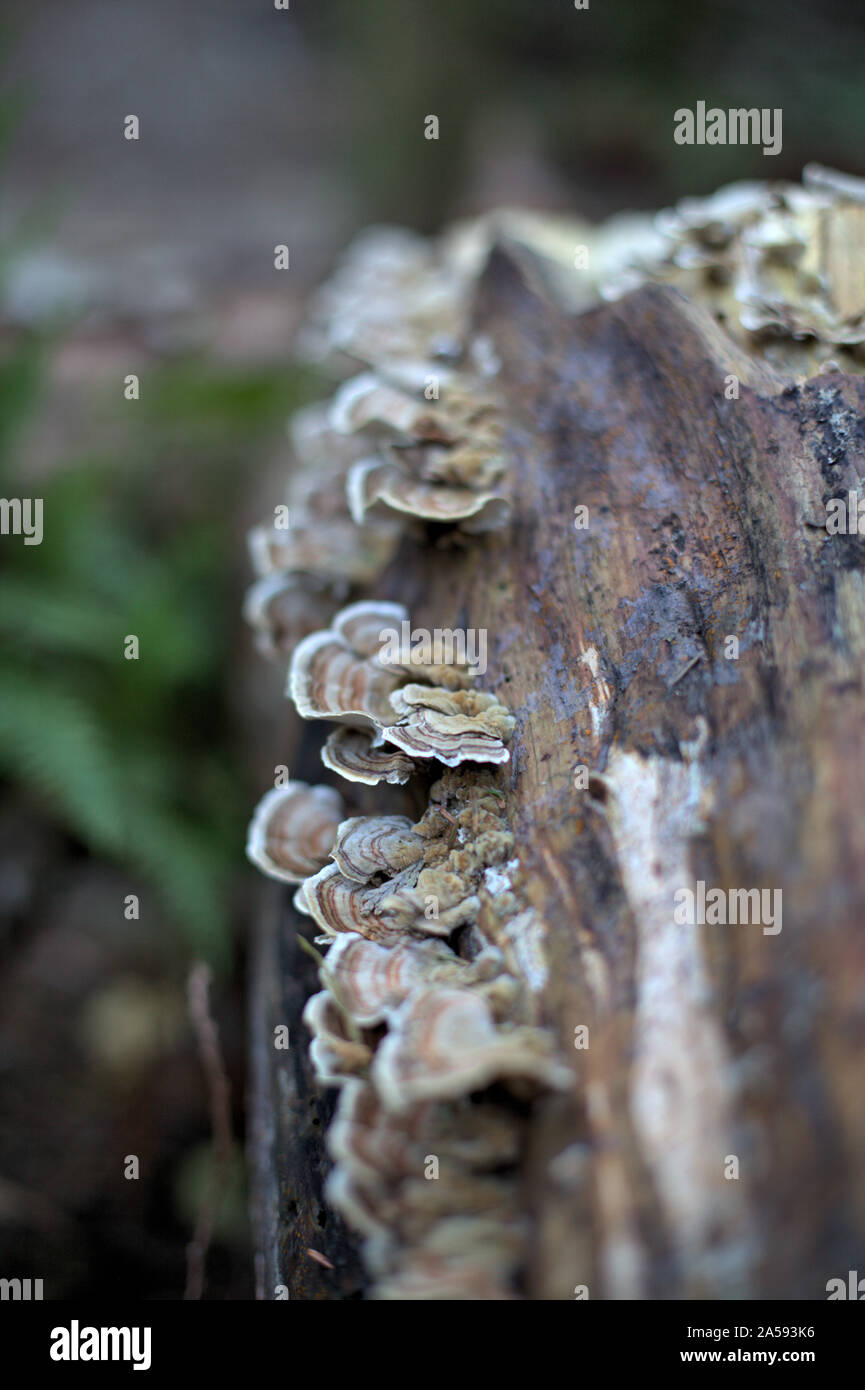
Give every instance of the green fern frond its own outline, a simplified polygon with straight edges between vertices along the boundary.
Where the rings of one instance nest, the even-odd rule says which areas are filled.
[[[113,640],[112,627],[117,625],[116,616],[104,603],[74,591],[63,590],[39,580],[6,572],[0,585],[0,637],[25,644],[29,652],[40,652],[50,655],[70,655],[103,660],[115,655],[119,647]]]
[[[45,676],[10,670],[7,665],[0,682],[0,769],[38,794],[52,817],[60,820],[83,841],[105,851],[118,851],[122,842],[122,806],[119,783],[109,747],[91,710],[75,694],[51,684]]]

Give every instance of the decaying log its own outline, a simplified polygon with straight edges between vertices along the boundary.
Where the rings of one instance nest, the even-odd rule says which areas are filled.
[[[579,1282],[611,1297],[824,1297],[827,1279],[861,1265],[865,1235],[865,865],[863,679],[865,599],[860,538],[826,535],[824,499],[857,487],[865,465],[865,387],[859,378],[831,372],[792,388],[728,345],[711,319],[672,290],[652,287],[573,321],[557,317],[499,256],[484,281],[481,320],[499,351],[519,479],[518,522],[510,535],[468,559],[463,591],[473,624],[490,630],[493,671],[520,715],[511,791],[525,890],[547,921],[550,974],[545,1001],[565,1047],[585,1022],[592,1042],[578,1057],[572,1107],[542,1105],[530,1182],[541,1231],[534,1262],[534,1295],[562,1299]],[[783,927],[775,936],[755,925],[684,927],[671,922],[672,894],[698,880],[724,889],[761,887],[783,891]],[[582,1141],[562,1184],[550,1182],[545,1164]],[[585,792],[573,790],[577,764],[598,772]],[[589,506],[589,530],[574,531],[573,508]],[[741,381],[739,399],[725,400],[723,382],[732,373]],[[739,1158],[739,1181],[723,1177],[727,1154]],[[739,660],[724,660],[726,637],[739,639]],[[454,578],[447,566],[438,603]]]
[[[251,945],[250,1075],[248,1113],[248,1148],[257,1299],[343,1300],[361,1296],[365,1281],[355,1246],[340,1217],[328,1207],[322,1191],[328,1164],[323,1139],[333,1113],[333,1095],[316,1083],[301,1017],[306,1000],[317,989],[315,961],[300,947],[299,936],[309,937],[305,923],[292,908],[290,893],[264,892]],[[287,1045],[276,1046],[277,1029],[287,1029]],[[300,757],[301,739],[294,744]]]
[[[256,1298],[265,1299],[342,1300],[360,1296],[365,1282],[353,1242],[338,1215],[328,1208],[323,1195],[323,1177],[328,1166],[322,1140],[333,1113],[333,1098],[316,1085],[299,1021],[306,998],[316,989],[315,968],[297,944],[298,924],[288,901],[263,911],[257,925],[255,974],[251,992],[255,1007],[252,1031],[252,1065],[249,1146],[255,1250]],[[287,1025],[293,1043],[286,1049],[274,1048],[274,1028]]]
[[[865,474],[865,381],[840,367],[802,378],[731,337],[701,303],[672,286],[655,283],[575,317],[544,292],[518,257],[500,248],[492,253],[475,295],[473,327],[491,343],[514,488],[512,523],[479,539],[407,536],[374,594],[406,603],[417,626],[486,629],[489,666],[482,683],[517,715],[510,763],[496,771],[519,856],[513,891],[544,921],[542,1015],[573,1075],[570,1087],[531,1098],[520,1176],[531,1234],[518,1293],[533,1299],[602,1298],[825,1298],[827,1281],[865,1267],[865,729],[865,583],[861,537],[826,533],[826,500],[860,488]],[[253,999],[258,1037],[258,1121],[281,1138],[258,1152],[261,1189],[278,1186],[311,1212],[321,1198],[322,1151],[299,1116],[317,1092],[298,1050],[275,1054],[267,1035],[274,1019],[295,1022],[315,970],[266,928]],[[328,1253],[327,1237],[295,1229],[273,1201],[259,1235],[269,1281],[290,1283],[292,1297],[348,1297],[360,1287],[353,1257],[340,1248],[337,1274],[297,1261],[305,1243]],[[677,893],[707,890],[765,890],[775,917],[737,924],[676,922]],[[588,526],[575,527],[575,507],[587,508]]]

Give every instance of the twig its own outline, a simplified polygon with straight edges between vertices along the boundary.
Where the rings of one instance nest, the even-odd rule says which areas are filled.
[[[212,1238],[215,1216],[224,1185],[233,1144],[230,1103],[230,1086],[225,1068],[216,1025],[211,1013],[209,995],[212,974],[206,963],[198,962],[191,968],[187,986],[189,1014],[195,1033],[208,1091],[213,1142],[213,1162],[208,1187],[200,1206],[192,1239],[187,1248],[187,1275],[184,1300],[200,1300],[203,1294],[206,1259]]]

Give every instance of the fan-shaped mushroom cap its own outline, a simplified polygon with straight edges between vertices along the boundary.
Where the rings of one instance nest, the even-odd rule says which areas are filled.
[[[397,465],[403,473],[418,481],[436,484],[440,487],[465,488],[476,494],[487,492],[492,496],[499,496],[492,490],[505,471],[507,463],[498,443],[488,443],[473,438],[450,448],[430,444],[418,445],[401,448],[385,448],[380,451],[381,461]]]
[[[352,517],[360,526],[370,517],[382,517],[395,512],[425,521],[444,524],[460,522],[463,529],[482,530],[494,529],[506,523],[510,515],[510,504],[502,494],[490,491],[477,492],[467,487],[452,486],[413,478],[396,465],[375,457],[362,460],[352,466],[347,479],[347,495]]]
[[[444,1160],[441,1165],[445,1170],[446,1181],[428,1181],[423,1175],[420,1165],[400,1184],[400,1235],[410,1250],[418,1248],[444,1223],[455,1219],[454,1213],[466,1213],[462,1219],[473,1226],[480,1220],[493,1220],[504,1223],[513,1218],[515,1211],[515,1199],[512,1181],[498,1176],[469,1172]],[[472,1253],[471,1239],[461,1253],[468,1255]]]
[[[332,993],[325,990],[309,998],[303,1012],[303,1021],[313,1034],[310,1055],[319,1081],[324,1085],[339,1085],[367,1069],[372,1057],[372,1050],[360,1037],[351,1035],[341,1011]]]
[[[482,731],[501,739],[511,738],[515,725],[514,718],[491,693],[471,689],[445,690],[417,683],[405,684],[393,694],[390,702],[399,717],[411,716],[418,707],[430,709],[458,722],[460,726],[467,725],[466,731]]]
[[[509,1177],[494,1176],[478,1170],[512,1164],[516,1157],[513,1120],[503,1128],[498,1109],[459,1102],[448,1106],[422,1105],[397,1113],[385,1109],[371,1084],[358,1078],[344,1083],[327,1142],[335,1167],[327,1182],[327,1197],[353,1227],[374,1238],[364,1247],[368,1263],[383,1273],[402,1265],[408,1251],[433,1250],[450,1261],[484,1263],[491,1255],[485,1226],[494,1221],[499,1233],[494,1243],[497,1256],[509,1255],[501,1269],[506,1273],[515,1252],[515,1187]],[[440,1158],[446,1182],[429,1183],[423,1173],[430,1150]],[[467,1164],[455,1155],[463,1135],[469,1132],[481,1140],[467,1151],[473,1155]],[[468,1222],[481,1238],[480,1246],[472,1240],[472,1230],[455,1226],[455,1213],[469,1213]]]
[[[334,1122],[327,1136],[328,1151],[334,1160],[362,1170],[364,1181],[383,1174],[393,1183],[394,1178],[417,1174],[430,1149],[449,1164],[452,1171],[502,1169],[518,1162],[520,1145],[509,1110],[486,1100],[482,1109],[467,1098],[441,1105],[427,1102],[396,1112],[385,1107],[370,1079],[349,1080],[340,1091]],[[429,951],[435,943],[415,943]]]
[[[376,1051],[372,1067],[372,1078],[387,1107],[398,1110],[425,1100],[444,1099],[480,1089],[499,1079],[529,1078],[544,1085],[563,1088],[571,1084],[571,1073],[555,1059],[550,1040],[536,1028],[498,1029],[486,1000],[479,992],[438,985],[428,990],[415,992],[389,1016],[389,1030]]]
[[[401,815],[385,816],[361,816],[348,819],[339,826],[331,855],[343,876],[364,884],[378,874],[396,875],[421,859],[424,851],[424,841],[413,831],[411,819]]]
[[[372,1084],[366,1079],[356,1078],[348,1081],[341,1090],[333,1122],[327,1134],[327,1149],[336,1163],[345,1165],[369,1191],[384,1178],[389,1185],[418,1169],[419,1145],[423,1143],[423,1128],[432,1107],[422,1105],[396,1115],[386,1111]]]
[[[343,383],[332,402],[329,419],[332,428],[340,433],[349,435],[379,427],[407,440],[428,440],[450,443],[455,442],[459,425],[451,421],[438,402],[417,398],[409,392],[392,385],[375,372],[366,372]]]
[[[417,865],[381,883],[361,884],[341,873],[337,864],[327,866],[305,882],[305,896],[312,918],[328,933],[354,932],[385,945],[396,945],[404,935],[409,925],[430,935],[448,935],[454,926],[440,918],[426,921],[411,902],[403,898],[401,889],[415,885],[418,874]]]
[[[357,818],[340,828],[338,839],[345,834],[343,865],[330,865],[305,883],[305,905],[326,932],[355,932],[391,946],[405,935],[447,937],[456,927],[477,921],[484,901],[491,899],[486,884],[486,873],[508,860],[513,850],[513,838],[502,820],[499,800],[490,794],[492,775],[476,773],[468,784],[463,773],[449,772],[432,787],[430,804],[420,822],[411,828],[403,818]],[[499,973],[480,941],[481,956],[472,964],[478,981]],[[380,844],[374,853],[357,851],[367,837]],[[380,882],[382,873],[392,873],[392,877]]]
[[[360,881],[343,873],[338,864],[328,865],[305,882],[305,902],[310,914],[327,933],[355,932],[386,945],[395,945],[406,933],[446,937],[457,927],[476,921],[482,904],[477,892],[485,864],[505,856],[511,842],[508,836],[492,834],[485,837],[489,845],[444,851],[444,857],[422,869],[420,859],[383,881]],[[435,858],[443,852],[438,845],[426,847],[424,856]]]
[[[453,632],[447,629],[447,640],[451,642],[450,660],[437,662],[430,659],[437,653],[428,633],[415,634],[414,645],[409,638],[404,645],[398,645],[395,650],[390,643],[381,647],[375,658],[379,664],[423,682],[449,690],[461,689],[470,687],[474,678],[474,670],[467,660],[461,661],[456,658],[458,654]],[[407,620],[402,632],[410,631],[411,625]]]
[[[364,1250],[369,1263],[382,1272],[391,1271],[419,1250],[433,1251],[460,1264],[468,1258],[483,1264],[492,1255],[487,1225],[494,1220],[500,1236],[492,1243],[505,1277],[520,1246],[519,1223],[515,1218],[516,1189],[506,1170],[518,1161],[521,1141],[511,1113],[487,1099],[481,1105],[463,1098],[443,1104],[420,1103],[397,1112],[386,1108],[370,1079],[348,1079],[342,1088],[326,1144],[336,1166],[328,1182],[328,1197],[353,1227],[378,1238]],[[438,1157],[445,1182],[428,1183],[424,1171],[430,1152]],[[474,1227],[479,1241],[471,1239]]]
[[[269,876],[284,882],[297,884],[316,872],[326,863],[331,851],[339,824],[345,817],[345,806],[339,793],[332,787],[292,781],[267,792],[257,805],[249,827],[246,851],[250,861]]]
[[[350,781],[373,785],[383,782],[402,785],[406,783],[416,767],[410,758],[399,750],[375,746],[370,732],[342,725],[330,734],[321,752],[322,760],[325,766]]]
[[[506,763],[510,755],[503,742],[512,735],[515,720],[493,695],[470,690],[448,691],[416,684],[408,684],[394,691],[389,699],[396,721],[382,732],[385,739],[413,757],[424,758],[435,757],[447,766],[454,767],[465,762]]]
[[[332,631],[342,638],[358,657],[376,657],[386,639],[382,636],[383,632],[401,624],[409,618],[408,610],[402,604],[380,601],[365,600],[345,606],[333,620]]]
[[[325,1185],[325,1194],[328,1205],[338,1211],[353,1230],[368,1238],[379,1237],[388,1248],[393,1244],[393,1233],[389,1223],[394,1213],[388,1210],[387,1191],[384,1183],[380,1183],[380,1190],[370,1189],[370,1185],[361,1182],[355,1169],[346,1164],[339,1164],[329,1173]],[[334,1126],[335,1121],[328,1132],[328,1139]]]
[[[300,915],[312,916],[305,895],[305,880],[298,885],[293,895],[292,900],[294,908]]]
[[[338,599],[334,597],[332,585],[314,577],[297,574],[273,573],[258,580],[247,592],[244,602],[243,616],[256,632],[256,647],[267,657],[289,656],[299,640],[330,622],[338,606]]]
[[[395,552],[399,533],[392,527],[358,526],[347,516],[317,523],[313,526],[295,526],[285,529],[272,525],[255,526],[248,534],[250,558],[256,574],[261,577],[277,572],[306,572],[356,584],[365,584],[374,581],[387,565]]]
[[[332,719],[362,727],[380,728],[396,718],[387,700],[399,684],[399,676],[370,659],[358,657],[346,640],[332,630],[312,634],[299,643],[293,655],[289,674],[288,691],[302,717]]]
[[[341,353],[358,361],[378,365],[412,360],[428,360],[442,350],[457,350],[464,326],[466,270],[439,257],[432,243],[401,228],[374,228],[355,239],[335,274],[320,290],[312,310],[313,323],[304,336],[304,345],[310,354],[319,358]]]
[[[394,516],[359,527],[350,517],[345,491],[347,473],[351,465],[369,451],[361,437],[350,438],[329,428],[326,408],[314,405],[297,413],[290,428],[297,464],[291,471],[286,496],[291,525],[263,524],[249,532],[248,543],[253,567],[260,577],[279,574],[334,589],[373,583],[392,558],[399,539],[400,525]],[[250,601],[255,609],[257,594],[255,589]]]
[[[470,975],[470,967],[449,949],[436,940],[405,937],[390,949],[350,932],[336,938],[328,951],[325,966],[328,978],[333,979],[341,1003],[357,1024],[368,1027],[383,1022],[390,1010],[402,1002],[412,990],[423,983],[444,978],[458,979]]]

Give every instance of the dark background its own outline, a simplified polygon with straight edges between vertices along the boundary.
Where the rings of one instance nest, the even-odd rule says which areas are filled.
[[[795,178],[810,159],[865,174],[865,28],[859,4],[592,0],[588,12],[561,0],[293,0],[287,14],[261,0],[5,0],[2,14],[0,261],[0,492],[45,498],[45,539],[39,548],[0,537],[0,1276],[43,1278],[45,1297],[181,1298],[186,1280],[186,1246],[208,1187],[212,1144],[207,1091],[186,1009],[186,978],[194,960],[206,959],[233,1098],[234,1153],[222,1187],[204,1291],[208,1299],[247,1298],[253,1292],[243,1164],[246,944],[264,895],[275,891],[244,864],[247,811],[272,779],[273,749],[279,747],[281,673],[256,658],[238,614],[248,574],[243,532],[279,498],[286,467],[284,419],[299,403],[326,394],[327,384],[291,359],[303,303],[357,228],[392,220],[432,232],[451,219],[504,203],[563,209],[596,219],[627,208],[653,208],[738,178]],[[672,139],[674,109],[697,104],[783,108],[783,153],[767,160],[756,147],[679,148]],[[273,246],[290,245],[291,272],[273,271]],[[123,401],[123,376],[140,374],[141,400]],[[121,659],[125,634],[140,635],[141,660]],[[127,113],[141,119],[139,142],[121,138]],[[439,116],[440,140],[423,139],[424,116]],[[140,895],[140,920],[123,918],[127,894]],[[123,1178],[128,1154],[140,1160],[138,1181]]]

